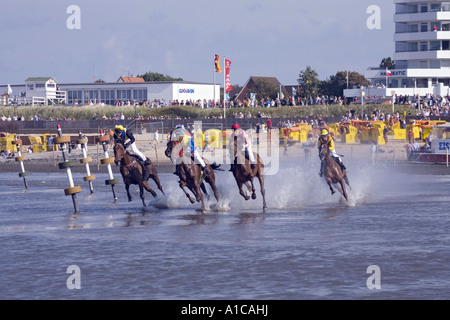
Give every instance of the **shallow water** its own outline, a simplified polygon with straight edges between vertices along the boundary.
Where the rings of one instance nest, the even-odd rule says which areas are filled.
[[[177,185],[175,176],[168,174],[160,175],[166,194],[155,199],[146,193],[147,209],[142,206],[136,187],[132,188],[134,200],[128,203],[123,184],[116,185],[119,201],[114,204],[111,187],[103,185],[107,175],[98,175],[94,185],[94,194],[90,195],[87,183],[82,181],[83,174],[74,174],[75,182],[84,190],[77,196],[81,212],[74,216],[71,198],[64,196],[63,189],[68,187],[67,176],[62,172],[28,175],[29,189],[25,191],[18,173],[0,174],[0,299],[150,299],[167,300],[260,299],[267,300],[310,299],[450,299],[450,253],[449,176],[425,175],[406,175],[395,168],[370,166],[366,163],[347,163],[351,185],[350,205],[341,204],[339,194],[331,195],[329,189],[317,174],[317,162],[283,158],[281,168],[277,175],[266,177],[267,211],[263,213],[259,186],[256,182],[257,200],[246,202],[239,194],[230,172],[216,172],[221,199],[217,207],[210,201],[211,210],[203,216],[198,210],[199,204],[191,205]],[[378,265],[380,289],[369,290],[367,282],[371,274],[367,270],[370,265]],[[79,289],[69,289],[67,282],[72,274],[68,266],[79,266]]]

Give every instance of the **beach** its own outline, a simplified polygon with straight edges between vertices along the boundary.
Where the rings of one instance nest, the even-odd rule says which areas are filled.
[[[393,166],[405,171],[418,174],[450,174],[450,169],[443,164],[430,164],[412,163],[407,161],[405,147],[408,142],[400,140],[394,140],[393,136],[389,136],[388,143],[377,147],[377,153],[371,151],[372,144],[360,143],[349,144],[340,142],[340,138],[336,140],[336,149],[338,154],[342,155],[344,163],[359,161],[365,162],[369,165]],[[150,134],[137,135],[136,143],[140,151],[144,153],[153,163],[157,168],[158,172],[165,173],[173,172],[174,166],[164,153],[168,140],[162,139],[157,145]],[[56,151],[33,153],[22,153],[26,158],[24,165],[26,171],[31,172],[44,173],[59,172],[58,163],[64,162],[61,150]],[[281,143],[270,147],[277,152],[279,159],[286,158],[298,159],[301,166],[301,160],[317,156],[317,150],[314,146],[306,147],[304,143],[296,142],[286,146]],[[100,164],[101,159],[106,158],[101,144],[87,145],[87,156],[93,159],[89,166],[92,174],[107,172],[106,166]],[[229,166],[225,159],[227,153],[226,149],[212,148],[210,150],[201,152],[202,156],[211,162],[222,164],[224,169],[228,170]],[[12,157],[5,159],[0,159],[0,173],[7,173],[20,172],[20,164]],[[78,162],[83,156],[79,147],[66,154],[66,159]],[[267,154],[267,143],[262,142],[258,145],[254,144],[253,151],[263,154]],[[86,171],[85,165],[80,164],[70,169],[74,172],[81,173]],[[113,173],[119,173],[119,166],[112,164]],[[114,156],[111,145],[108,149],[109,158]],[[317,162],[319,167],[319,158]]]

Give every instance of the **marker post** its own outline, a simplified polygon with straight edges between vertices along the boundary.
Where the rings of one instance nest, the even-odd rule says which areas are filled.
[[[88,157],[87,154],[87,149],[88,139],[87,137],[83,137],[81,130],[79,130],[79,138],[76,143],[81,145],[82,154],[83,158],[79,160],[81,164],[85,164],[87,175],[83,179],[89,183],[90,193],[92,194],[94,193],[92,181],[96,179],[95,175],[91,175],[89,163],[93,161],[92,157]]]
[[[12,144],[16,146],[17,150],[17,155],[18,155],[15,159],[16,162],[20,162],[19,163],[21,167],[21,172],[19,173],[19,177],[22,177],[24,182],[25,188],[26,189],[28,189],[28,185],[26,177],[26,176],[30,173],[25,171],[23,161],[27,158],[24,156],[22,156],[21,152],[20,147],[22,144],[22,140],[18,139],[17,140],[17,136],[13,142],[12,140]]]
[[[103,165],[107,165],[108,172],[109,176],[109,179],[105,180],[105,184],[107,185],[111,185],[115,203],[118,200],[115,189],[115,185],[119,183],[119,179],[115,179],[113,176],[112,168],[111,167],[111,163],[114,163],[115,158],[113,157],[109,157],[108,151],[109,139],[110,141],[109,135],[105,135],[101,129],[100,131],[100,135],[97,139],[97,143],[98,143],[102,144],[105,158],[101,160],[101,164]]]
[[[64,190],[66,196],[71,195],[72,197],[75,213],[79,213],[79,209],[77,201],[76,194],[81,192],[81,186],[74,186],[73,178],[71,168],[75,166],[75,162],[68,160],[66,156],[66,144],[70,142],[70,136],[63,136],[62,133],[61,127],[59,124],[57,127],[58,132],[58,136],[54,138],[55,144],[59,144],[62,152],[64,162],[59,163],[58,165],[61,170],[65,169],[68,177],[69,183],[69,188]]]

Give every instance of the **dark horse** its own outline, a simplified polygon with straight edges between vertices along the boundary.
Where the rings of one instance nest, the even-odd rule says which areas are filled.
[[[172,159],[172,162],[177,163],[179,166],[178,175],[180,179],[179,184],[180,187],[184,192],[186,196],[192,204],[196,202],[201,202],[202,206],[202,213],[206,213],[206,210],[202,190],[208,199],[211,198],[207,192],[206,187],[203,181],[207,182],[211,187],[214,193],[215,199],[219,202],[219,198],[216,186],[214,170],[218,170],[221,165],[211,164],[205,159],[206,167],[210,172],[207,174],[203,172],[199,165],[195,164],[191,157],[184,154],[182,145],[177,141],[169,141],[166,148],[165,153],[167,157]],[[186,191],[185,186],[194,194],[195,199],[191,197],[189,193]]]
[[[253,180],[256,176],[259,180],[263,202],[263,210],[265,211],[267,208],[265,196],[264,179],[263,172],[264,174],[264,164],[259,154],[255,153],[255,157],[257,162],[252,170],[252,168],[249,159],[245,156],[243,152],[237,152],[238,148],[237,138],[234,141],[234,153],[235,155],[234,160],[233,173],[241,195],[243,196],[245,200],[249,200],[250,198],[249,192],[252,191],[251,199],[256,199],[256,194]],[[246,192],[244,192],[243,187],[244,183],[247,188]]]
[[[345,183],[351,188],[349,182],[346,171],[342,169],[338,162],[332,158],[329,148],[329,143],[326,144],[322,144],[319,150],[319,156],[320,160],[324,162],[324,177],[327,183],[330,188],[332,194],[336,193],[332,185],[334,184],[335,186],[339,183],[341,190],[338,189],[346,200],[348,203],[348,196],[346,190]]]
[[[120,161],[120,171],[124,181],[127,193],[128,199],[130,202],[133,199],[130,193],[129,188],[131,184],[139,186],[140,192],[140,196],[142,200],[143,205],[146,206],[144,198],[144,188],[149,192],[155,197],[157,196],[156,192],[150,188],[147,180],[151,177],[155,182],[160,191],[164,194],[155,166],[151,163],[147,166],[150,172],[149,178],[144,179],[144,170],[143,166],[137,159],[137,158],[129,154],[126,151],[123,145],[117,142],[114,147],[115,162],[117,166]]]

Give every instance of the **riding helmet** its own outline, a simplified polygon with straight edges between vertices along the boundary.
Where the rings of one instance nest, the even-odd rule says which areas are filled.
[[[117,132],[121,132],[124,131],[124,127],[121,125],[116,125],[114,130]]]
[[[239,124],[235,123],[232,127],[232,129],[237,130],[235,129],[240,129],[241,128]]]

